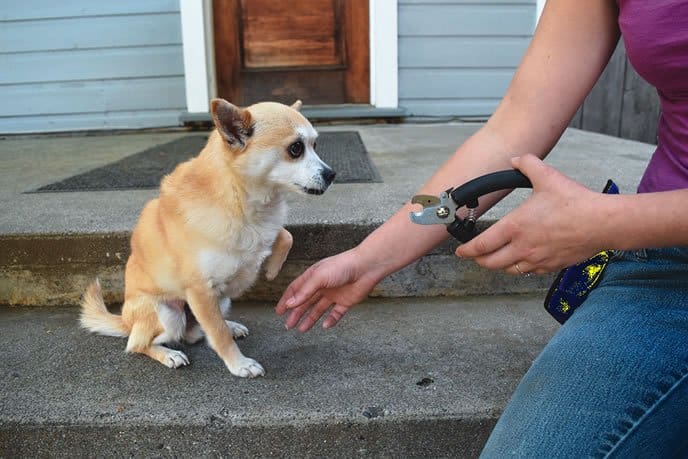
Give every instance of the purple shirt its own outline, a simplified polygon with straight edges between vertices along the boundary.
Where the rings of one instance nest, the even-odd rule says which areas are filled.
[[[640,76],[656,87],[660,100],[661,114],[658,125],[657,138],[657,148],[649,163],[638,188],[638,192],[649,192],[688,188],[688,0],[616,0],[620,11],[618,20],[629,60]]]

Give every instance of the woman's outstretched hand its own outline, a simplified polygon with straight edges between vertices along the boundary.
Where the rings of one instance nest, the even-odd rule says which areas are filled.
[[[551,272],[582,261],[607,247],[599,247],[600,233],[600,201],[605,195],[591,191],[547,165],[535,156],[530,155],[512,159],[512,166],[526,175],[533,185],[532,195],[520,206],[472,240],[456,249],[456,254],[461,257],[474,259],[479,265],[489,269],[504,270],[510,274],[539,273]]]
[[[342,317],[350,308],[364,299],[379,281],[372,276],[361,261],[362,257],[357,253],[355,248],[322,260],[313,265],[288,285],[276,307],[277,314],[282,315],[288,312],[286,323],[286,328],[294,328],[298,323],[298,331],[304,332],[310,329],[323,315],[329,311],[323,323],[323,328],[329,328],[337,324]]]

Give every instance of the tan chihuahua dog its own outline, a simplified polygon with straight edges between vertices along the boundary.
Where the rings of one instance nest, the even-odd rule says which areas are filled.
[[[221,358],[231,373],[242,378],[264,375],[264,369],[258,362],[242,354],[233,338],[246,335],[249,331],[243,325],[227,320],[232,299],[240,295],[254,283],[263,264],[266,278],[272,280],[277,276],[292,245],[292,237],[283,227],[287,214],[286,191],[322,194],[333,181],[335,174],[314,152],[317,133],[307,119],[299,113],[301,101],[290,106],[269,102],[260,103],[241,109],[220,98],[211,101],[211,112],[216,129],[199,155],[181,164],[162,180],[159,197],[147,203],[132,234],[130,255],[125,270],[125,293],[121,316],[107,311],[97,279],[87,290],[82,303],[81,324],[90,331],[105,335],[128,337],[126,351],[145,354],[171,368],[177,368],[190,362],[183,352],[165,347],[164,343],[184,341],[192,344],[206,336],[210,345]],[[189,306],[192,316],[185,312],[185,301]]]

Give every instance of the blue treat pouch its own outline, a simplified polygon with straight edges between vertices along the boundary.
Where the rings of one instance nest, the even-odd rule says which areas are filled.
[[[583,302],[598,283],[608,263],[613,251],[608,250],[599,253],[587,260],[564,269],[559,273],[549,290],[545,299],[544,307],[559,323],[563,324]],[[619,189],[613,181],[609,179],[602,193],[613,194],[619,194]]]

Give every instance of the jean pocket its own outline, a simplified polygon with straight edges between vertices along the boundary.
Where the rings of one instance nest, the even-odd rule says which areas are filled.
[[[647,249],[647,257],[654,262],[661,264],[673,264],[677,263],[682,264],[688,264],[688,247],[667,247],[665,248]]]

